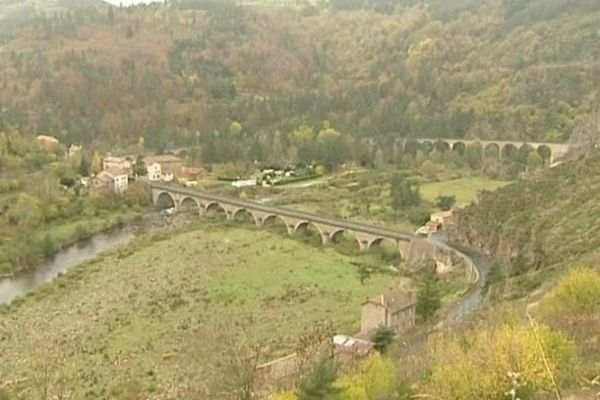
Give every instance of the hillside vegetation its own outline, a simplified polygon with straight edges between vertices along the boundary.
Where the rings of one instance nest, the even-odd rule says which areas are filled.
[[[600,204],[598,200],[600,193],[600,154],[594,152],[582,159],[569,162],[552,169],[541,171],[528,179],[523,179],[512,185],[506,186],[492,193],[484,193],[479,203],[468,207],[458,214],[457,235],[468,243],[488,250],[507,265],[511,265],[513,274],[535,269],[542,269],[555,264],[573,262],[586,255],[596,252],[600,244],[598,232],[600,228]]]
[[[319,6],[283,7],[253,2],[242,8],[232,1],[174,0],[149,6],[119,8],[92,1],[25,2],[25,6],[4,0],[0,5],[0,124],[29,132],[50,132],[69,142],[93,142],[108,145],[138,142],[141,135],[150,147],[197,144],[208,131],[227,131],[232,121],[241,121],[246,137],[252,139],[264,134],[263,141],[287,141],[288,133],[304,123],[317,128],[326,120],[345,134],[378,138],[461,136],[558,141],[567,139],[573,129],[587,119],[599,101],[600,3],[592,0],[473,0],[329,1]],[[6,18],[9,13],[24,16]],[[271,136],[278,129],[282,136]]]

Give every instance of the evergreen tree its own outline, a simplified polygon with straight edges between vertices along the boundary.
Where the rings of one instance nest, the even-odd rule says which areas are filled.
[[[385,353],[387,349],[391,346],[394,341],[395,337],[395,333],[393,329],[384,326],[380,326],[375,332],[371,340],[374,344],[373,348],[381,353]]]
[[[333,400],[340,391],[340,389],[334,386],[337,376],[337,372],[334,364],[329,361],[322,361],[315,366],[307,375],[300,380],[298,388],[298,400]]]
[[[399,175],[395,175],[392,180],[391,186],[392,198],[392,206],[394,210],[400,210],[413,207],[419,204],[421,200],[418,186],[414,186],[406,179]]]
[[[416,314],[424,321],[430,319],[441,306],[441,295],[437,286],[437,280],[433,277],[428,277],[421,286],[417,295]]]

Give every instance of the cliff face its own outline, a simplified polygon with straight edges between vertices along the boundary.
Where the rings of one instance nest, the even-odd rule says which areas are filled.
[[[507,268],[515,272],[541,268],[566,260],[573,259],[600,247],[600,158],[600,154],[590,154],[586,156],[527,178],[492,193],[483,193],[479,202],[457,213],[457,224],[452,229],[451,233],[455,238],[472,246],[479,247],[489,252]]]

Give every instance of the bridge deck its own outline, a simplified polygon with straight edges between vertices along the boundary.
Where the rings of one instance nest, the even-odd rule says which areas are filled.
[[[160,184],[149,184],[152,189],[210,201],[222,203],[235,206],[246,209],[264,212],[265,213],[314,222],[323,224],[346,230],[361,232],[393,239],[409,241],[415,236],[410,233],[402,232],[367,224],[347,221],[299,211],[281,207],[264,205],[256,202],[221,196],[206,192]]]

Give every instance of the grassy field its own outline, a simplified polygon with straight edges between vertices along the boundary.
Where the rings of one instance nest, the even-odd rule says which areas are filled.
[[[33,294],[0,311],[0,385],[28,398],[47,381],[52,396],[59,395],[61,384],[72,390],[70,398],[84,399],[113,398],[134,399],[225,398],[212,395],[221,386],[223,338],[234,332],[243,332],[251,341],[261,344],[265,360],[286,354],[294,349],[297,337],[318,320],[331,319],[340,332],[353,333],[359,326],[361,302],[395,285],[410,285],[409,280],[386,272],[376,273],[362,285],[359,279],[358,264],[378,265],[378,261],[371,255],[352,257],[321,246],[313,246],[266,231],[205,223],[207,227],[169,237],[140,238],[129,247],[79,267]]]
[[[435,203],[437,197],[442,195],[455,196],[457,201],[457,205],[462,206],[467,205],[476,200],[478,190],[494,190],[512,183],[509,181],[501,181],[479,176],[471,176],[457,179],[424,183],[419,189],[424,200]]]
[[[419,226],[408,218],[409,211],[394,211],[391,206],[392,201],[390,191],[391,174],[397,171],[360,171],[331,177],[326,180],[322,178],[313,186],[301,188],[279,188],[277,193],[263,195],[272,198],[273,203],[298,210],[380,225],[403,231],[412,231]],[[413,180],[420,181],[420,191],[423,201],[419,208],[425,210],[425,214],[436,211],[435,203],[438,196],[443,195],[455,195],[458,206],[464,206],[475,200],[479,190],[494,190],[511,182],[494,180],[479,176],[465,177],[458,179],[442,180],[433,182],[419,176],[409,176]]]

